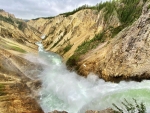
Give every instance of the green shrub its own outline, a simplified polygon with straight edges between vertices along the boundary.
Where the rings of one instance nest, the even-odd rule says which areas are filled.
[[[82,6],[77,8],[78,9],[73,10],[73,11],[60,14],[61,15],[65,15],[63,16],[67,17],[74,14],[79,11],[85,9],[91,9],[91,7],[85,4],[85,5]]]
[[[106,5],[107,4],[100,2],[102,3],[98,3],[95,7],[92,8],[98,10],[99,11],[105,7]]]
[[[90,50],[97,47],[98,44],[104,42],[104,37],[103,39],[104,33],[105,32],[101,32],[101,33],[95,35],[93,39],[84,41],[81,45],[80,44],[76,50],[75,49],[75,54],[82,55],[80,54],[85,54],[86,53]]]
[[[73,47],[71,46],[74,46],[69,43],[69,44],[63,49],[65,54],[67,52]]]
[[[146,113],[146,109],[145,105],[141,102],[142,103],[137,103],[136,99],[132,99],[134,100],[134,104],[130,103],[125,99],[123,99],[125,100],[121,103],[123,107],[121,108],[117,106],[117,105],[113,103],[112,105],[121,113]]]
[[[4,85],[2,84],[0,84],[0,89],[1,91],[4,87]]]
[[[12,18],[8,17],[8,18],[1,15],[0,16],[0,21],[4,21],[13,25],[14,24],[14,20],[13,22]]]
[[[150,3],[148,6],[148,9],[150,9]]]
[[[41,18],[46,19],[51,19],[55,17],[38,17],[40,18],[31,19],[33,20],[37,20]]]
[[[108,1],[110,2],[106,2],[104,3],[105,5],[104,9],[105,7],[105,13],[104,18],[106,22],[113,13],[115,9],[115,2],[113,1],[114,2]]]
[[[3,90],[4,90],[5,86],[2,84],[0,84],[0,96],[2,96],[6,94]]]
[[[26,51],[21,48],[20,48],[16,46],[11,46],[10,49],[16,51],[23,53],[26,53]]]
[[[122,24],[130,25],[132,23],[138,18],[139,18],[140,14],[141,16],[142,9],[142,5],[138,5],[140,1],[141,0],[121,0],[122,3],[124,3],[124,6],[119,8],[117,11],[118,15],[119,18]]]
[[[77,61],[79,60],[79,56],[77,55],[73,55],[67,60],[66,65],[70,67],[73,67],[77,65]]]
[[[91,9],[95,9],[99,11],[102,9],[104,9],[105,12],[104,17],[105,21],[107,21],[111,15],[113,15],[114,10],[116,10],[120,21],[121,21],[122,24],[126,24],[128,25],[132,23],[140,16],[142,11],[142,6],[144,5],[138,5],[140,2],[140,0],[121,0],[117,1],[113,0],[111,1],[107,1],[102,3],[102,2],[96,5],[97,6],[90,7]],[[123,6],[119,6],[116,4],[121,4],[122,2]],[[144,0],[145,3],[148,0]]]
[[[17,21],[16,23],[18,24],[18,28],[22,31],[24,31],[25,28],[27,28],[27,24],[26,23],[21,21]]]
[[[81,55],[86,53],[90,50],[97,47],[97,45],[103,42],[104,42],[103,36],[104,38],[104,32],[102,32],[100,33],[95,35],[95,37],[93,39],[85,41],[79,46],[78,47],[75,51],[73,55],[67,60],[66,65],[70,66],[68,67],[73,67],[77,65],[77,61],[78,62]]]
[[[84,41],[81,45],[79,45],[77,49],[76,49],[74,53],[67,62],[68,65],[70,61],[72,62],[71,65],[74,64],[72,65],[76,64],[75,61],[78,61],[81,55],[86,53],[90,50],[97,47],[98,45],[106,40],[106,38],[112,38],[116,35],[126,27],[130,25],[137,19],[138,19],[141,14],[142,10],[143,4],[140,4],[140,0],[113,0],[111,1],[103,2],[100,3],[95,6],[89,7],[89,6],[85,8],[87,8],[100,11],[100,10],[104,9],[104,16],[105,22],[106,24],[110,17],[111,16],[115,13],[114,12],[115,10],[120,21],[121,25],[117,27],[113,28],[113,26],[110,30],[109,26],[103,30],[106,31],[111,31],[110,34],[106,35],[105,32],[99,33],[94,36],[93,39]],[[77,10],[71,13],[67,13],[69,14],[67,16],[74,13],[79,10]],[[148,0],[144,0],[145,3]],[[80,11],[82,9],[81,7]]]
[[[123,31],[121,30],[125,28],[124,25],[121,25],[115,28],[112,28],[111,33],[112,33],[112,37],[113,37],[119,33],[121,31]]]

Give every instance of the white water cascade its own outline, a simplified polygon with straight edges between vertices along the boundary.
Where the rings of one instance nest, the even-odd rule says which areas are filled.
[[[132,98],[136,99],[138,103],[139,103],[143,102],[146,106],[147,110],[148,113],[150,113],[150,82],[149,80],[145,80],[141,82],[136,82],[132,81],[128,82],[123,81],[119,83],[115,83],[107,82],[101,79],[98,79],[95,75],[91,74],[87,77],[89,78],[84,78],[78,75],[74,72],[71,72],[67,70],[65,64],[63,64],[61,60],[62,60],[60,56],[56,54],[50,52],[46,52],[43,48],[42,44],[40,43],[36,43],[39,47],[39,57],[42,58],[46,65],[45,65],[44,69],[39,76],[39,77],[42,81],[42,88],[40,92],[40,104],[45,113],[56,110],[61,111],[66,111],[70,113],[85,113],[85,111],[90,110],[102,110],[108,108],[114,108],[111,103],[114,103],[120,107],[121,107],[121,103],[124,99],[124,98],[128,100],[129,102],[134,103],[133,99]]]

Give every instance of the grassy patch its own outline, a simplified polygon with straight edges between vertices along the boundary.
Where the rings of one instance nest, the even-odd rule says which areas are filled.
[[[55,17],[38,17],[40,18],[31,19],[33,20],[37,20],[41,18],[46,19],[51,19]]]
[[[133,1],[129,0],[121,0],[121,1],[124,5],[124,6],[119,8],[118,10],[117,8],[117,13],[120,21],[121,21],[122,24],[130,25],[132,23],[137,19],[138,19],[142,12],[142,5],[139,5],[140,0],[131,0]]]
[[[124,25],[121,25],[115,28],[112,28],[111,31],[112,35],[111,33],[112,37],[113,37],[117,35],[120,31],[123,31],[121,30],[125,28]]]
[[[27,28],[27,24],[25,22],[21,21],[16,21],[17,25],[18,23],[18,28],[22,31],[24,31],[25,28]]]
[[[79,56],[77,55],[73,55],[67,60],[66,64],[68,65],[66,66],[73,67],[77,66],[77,63],[79,59]]]
[[[79,11],[85,9],[89,9],[93,8],[89,6],[85,4],[85,5],[82,6],[77,8],[78,9],[74,9],[73,11],[60,14],[61,15],[65,16],[66,17],[67,17],[74,14]]]
[[[69,67],[77,66],[76,65],[76,64],[79,59],[81,55],[86,53],[90,50],[96,48],[98,45],[99,44],[103,42],[104,42],[105,38],[104,40],[104,32],[102,32],[100,33],[95,35],[95,37],[91,40],[84,41],[80,46],[79,45],[77,49],[76,49],[74,54],[70,57],[66,63]]]
[[[104,37],[103,39],[104,33],[103,31],[102,33],[96,34],[94,38],[91,40],[85,41],[79,46],[78,47],[75,52],[79,55],[84,54],[90,50],[96,48],[98,44],[104,42]]]
[[[130,25],[136,20],[139,18],[142,12],[142,8],[144,3],[142,4],[140,4],[140,0],[113,0],[111,1],[107,1],[102,3],[102,2],[96,5],[97,6],[91,6],[93,7],[88,6],[81,8],[78,9],[72,12],[67,13],[66,17],[72,14],[73,14],[78,11],[85,8],[86,9],[91,9],[99,11],[103,9],[104,11],[104,20],[107,25],[108,20],[109,21],[110,21],[110,17],[113,16],[114,16],[114,10],[116,13],[116,15],[120,21],[121,25],[117,27],[112,27],[110,28],[109,26],[103,30],[107,33],[109,33],[108,31],[110,31],[110,33],[111,34],[105,34],[105,32],[100,33],[94,36],[93,39],[85,41],[80,45],[78,47],[74,53],[68,60],[66,63],[69,67],[75,66],[79,60],[81,55],[85,54],[86,53],[90,50],[97,47],[98,45],[106,40],[106,38],[112,38],[114,37],[121,31],[126,27]],[[148,0],[144,0],[145,3]]]
[[[0,84],[0,96],[6,95],[5,94],[5,92],[3,91],[5,87],[3,84]]]
[[[150,3],[148,6],[148,9],[150,9]]]
[[[10,46],[10,49],[16,51],[23,53],[26,53],[26,51],[21,48],[20,48],[16,46]]]
[[[103,3],[100,3],[95,6],[94,5],[94,9],[98,10],[99,11],[102,9],[104,9],[105,12],[104,17],[105,21],[108,22],[106,21],[110,19],[109,18],[112,14],[113,16],[113,12],[116,11],[119,19],[121,23],[126,25],[127,26],[133,23],[141,14],[142,10],[142,6],[143,6],[142,4],[140,5],[139,6],[140,0],[121,0],[117,1],[113,0],[111,1],[107,1]],[[148,0],[144,0],[145,3]]]
[[[14,22],[9,16],[8,18],[1,15],[0,16],[0,20],[3,21],[7,22],[8,23],[13,25],[14,23]]]
[[[6,42],[5,40],[1,40],[0,45],[1,47],[7,49],[17,51],[22,53],[26,53],[26,51],[21,48],[17,46],[17,44],[12,43],[14,42]]]
[[[105,9],[105,13],[104,18],[106,22],[113,13],[116,7],[115,6],[116,2],[114,1],[110,2],[106,2],[104,3]]]
[[[70,43],[63,49],[64,53],[68,52],[72,47],[74,45],[71,45]]]
[[[0,84],[0,89],[1,91],[4,87],[4,85],[2,84]]]

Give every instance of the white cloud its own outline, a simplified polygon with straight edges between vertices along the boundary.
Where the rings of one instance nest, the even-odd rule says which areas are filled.
[[[71,11],[76,8],[80,6],[85,4],[94,5],[102,1],[107,1],[105,0],[73,0],[8,0],[10,1],[4,0],[0,0],[0,8],[15,15],[16,17],[25,19],[29,19],[33,18],[42,17],[54,16],[64,12]]]

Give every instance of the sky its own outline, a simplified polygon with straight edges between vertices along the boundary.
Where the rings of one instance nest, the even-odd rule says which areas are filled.
[[[58,14],[66,12],[71,11],[76,8],[85,4],[92,5],[96,5],[98,3],[106,1],[107,0],[0,0],[0,9],[6,10],[5,11],[15,15],[15,17],[23,19],[31,19],[41,17],[49,17],[58,15]]]

